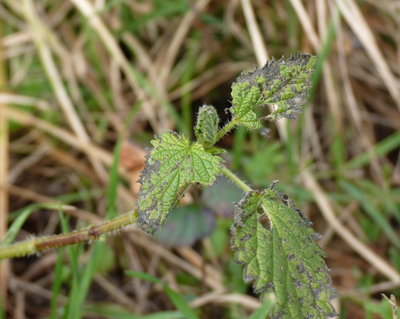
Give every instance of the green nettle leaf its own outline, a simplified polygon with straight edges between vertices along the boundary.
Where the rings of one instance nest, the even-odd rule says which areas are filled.
[[[149,155],[147,162],[140,179],[141,187],[138,196],[138,207],[139,211],[138,224],[141,228],[147,232],[152,233],[164,222],[169,212],[179,198],[191,183],[198,183],[202,185],[209,185],[213,183],[220,169],[221,163],[221,159],[205,151],[203,146],[197,142],[191,143],[185,136],[172,132],[164,132],[152,141],[153,148]]]
[[[311,222],[284,196],[271,189],[261,191],[253,191],[246,194],[238,204],[232,229],[232,244],[237,262],[245,265],[244,276],[245,283],[252,282],[255,293],[264,293],[273,292],[276,297],[276,304],[270,318],[290,319],[309,318],[307,319],[332,317],[337,316],[329,301],[337,295],[332,287],[328,269],[324,261],[325,255],[315,241],[317,235],[310,227]]]
[[[261,121],[257,117],[255,110],[262,104],[261,97],[261,91],[257,84],[254,84],[250,81],[246,82],[235,82],[232,87],[232,106],[230,110],[233,116],[232,120],[236,122],[238,125],[242,125],[250,129],[261,129],[262,125]]]
[[[216,141],[217,137],[218,129],[219,118],[216,110],[213,106],[209,105],[203,105],[199,110],[197,118],[197,122],[194,130],[197,140],[201,143],[206,147],[210,147],[214,145]]]
[[[253,72],[241,74],[232,86],[232,107],[230,108],[233,118],[237,125],[243,125],[250,129],[258,129],[262,128],[262,119],[276,120],[283,117],[294,118],[294,113],[301,111],[301,107],[307,102],[308,91],[311,86],[311,76],[314,71],[316,57],[306,54],[301,54],[296,57],[294,56],[286,60],[284,59],[270,61],[262,68],[256,68]],[[274,112],[263,118],[259,118],[256,112],[260,106],[271,104],[274,106]]]

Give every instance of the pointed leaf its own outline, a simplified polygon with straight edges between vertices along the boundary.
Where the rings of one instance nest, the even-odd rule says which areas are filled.
[[[275,110],[263,119],[277,120],[282,117],[293,118],[295,113],[300,111],[302,106],[307,102],[308,91],[311,86],[311,77],[314,70],[316,59],[313,55],[302,54],[288,59],[273,60],[269,62],[262,68],[256,68],[253,72],[241,74],[232,87],[232,106],[230,109],[234,119],[238,125],[243,125],[250,129],[260,129],[262,126],[261,119],[257,117],[256,111],[261,106],[267,104],[272,104]]]
[[[138,196],[138,207],[139,211],[138,224],[142,229],[152,234],[155,229],[163,223],[172,207],[188,186],[192,183],[198,183],[202,185],[209,185],[213,183],[220,168],[221,159],[206,152],[201,144],[197,142],[191,144],[187,138],[181,135],[171,132],[165,132],[152,141],[153,149],[148,158],[140,179],[141,187]]]
[[[325,318],[335,316],[335,312],[330,303],[331,299],[335,297],[335,293],[331,286],[331,280],[323,258],[324,254],[315,241],[316,235],[310,227],[310,223],[293,204],[271,189],[260,192],[249,192],[238,204],[232,229],[232,244],[237,262],[245,265],[244,274],[244,280],[248,283],[252,282],[255,292],[275,292],[276,302],[271,318],[289,319],[308,318]]]

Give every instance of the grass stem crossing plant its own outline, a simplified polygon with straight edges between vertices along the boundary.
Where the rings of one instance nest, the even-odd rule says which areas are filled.
[[[32,239],[9,246],[0,246],[0,258],[9,258],[22,256],[76,243],[94,240],[112,231],[134,223],[148,233],[152,233],[163,224],[172,208],[191,184],[211,185],[218,175],[224,175],[244,191],[244,197],[238,202],[231,230],[231,241],[237,262],[244,265],[244,281],[252,284],[255,292],[260,294],[271,293],[275,294],[276,304],[271,314],[271,318],[321,318],[332,317],[336,315],[329,301],[335,296],[328,270],[324,261],[324,253],[315,242],[317,236],[310,227],[311,222],[301,213],[287,197],[276,191],[273,186],[263,190],[254,190],[223,165],[223,159],[218,155],[224,151],[214,146],[222,137],[236,127],[243,126],[251,130],[265,132],[264,121],[274,121],[283,117],[292,118],[306,102],[316,58],[305,54],[287,59],[273,60],[260,69],[256,68],[253,72],[241,74],[232,86],[231,120],[220,129],[218,114],[213,106],[207,105],[200,108],[195,129],[196,141],[192,142],[184,135],[168,131],[157,136],[152,142],[153,148],[149,154],[140,179],[141,186],[138,196],[137,207],[134,211],[98,225],[93,225],[73,233]],[[274,110],[267,115],[263,114],[263,106],[273,104]]]

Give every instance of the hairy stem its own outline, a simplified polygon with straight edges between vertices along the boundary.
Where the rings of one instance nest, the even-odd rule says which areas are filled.
[[[246,193],[252,191],[252,188],[250,187],[246,184],[231,171],[227,168],[224,166],[223,166],[220,171],[234,183]]]
[[[138,214],[136,210],[96,225],[92,225],[81,230],[65,234],[53,235],[40,238],[36,237],[29,240],[16,243],[12,245],[0,246],[0,259],[19,257],[41,252],[47,250],[61,247],[78,243],[87,242],[98,239],[102,235],[119,229],[125,226],[135,223]]]
[[[216,138],[217,142],[219,140],[226,134],[234,128],[234,127],[237,123],[237,121],[233,120],[229,122],[223,127],[218,131]]]

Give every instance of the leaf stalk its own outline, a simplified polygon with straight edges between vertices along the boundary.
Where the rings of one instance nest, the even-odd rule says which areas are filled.
[[[229,122],[223,127],[218,131],[216,138],[217,142],[219,140],[226,134],[234,128],[234,127],[237,123],[237,121],[233,120]]]
[[[252,188],[247,185],[247,184],[234,174],[234,173],[224,166],[223,166],[220,171],[236,185],[246,193],[252,191]]]

